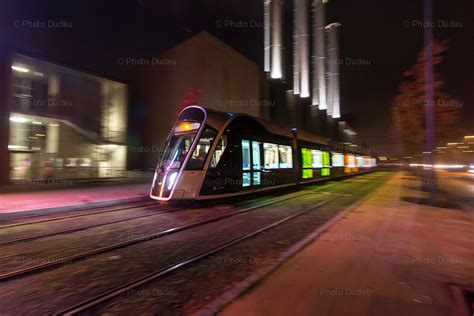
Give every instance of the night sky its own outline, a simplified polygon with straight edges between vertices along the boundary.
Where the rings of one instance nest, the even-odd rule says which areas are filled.
[[[263,0],[176,0],[162,1],[140,0],[114,1],[8,1],[0,0],[0,42],[14,47],[82,68],[127,81],[128,68],[118,65],[117,59],[125,57],[137,58],[157,55],[204,28],[261,66],[263,59]],[[363,65],[343,64],[341,70],[341,113],[355,117],[355,126],[363,140],[382,152],[393,146],[387,138],[390,124],[390,106],[397,93],[402,74],[415,62],[423,41],[423,27],[417,25],[417,21],[422,21],[422,1],[418,0],[330,0],[327,22],[340,22],[340,56],[342,60],[363,61]],[[446,84],[446,92],[462,102],[462,120],[460,124],[466,133],[474,134],[472,123],[474,116],[474,97],[472,91],[474,84],[474,0],[445,1],[438,0],[434,2],[435,38],[450,41],[444,64],[439,69]],[[63,20],[72,23],[71,28],[42,30],[16,27],[14,22],[25,20]],[[255,27],[224,27],[233,22],[247,22]],[[286,21],[290,26],[293,21]]]

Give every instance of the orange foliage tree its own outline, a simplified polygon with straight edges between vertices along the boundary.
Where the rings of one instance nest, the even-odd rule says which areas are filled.
[[[392,135],[400,140],[403,144],[406,153],[411,154],[422,150],[426,141],[426,132],[425,111],[428,106],[433,107],[435,119],[435,137],[438,142],[446,140],[454,132],[456,123],[459,117],[461,103],[442,91],[444,86],[444,82],[437,71],[436,65],[442,63],[444,58],[443,54],[448,48],[447,43],[434,40],[433,45],[432,57],[434,72],[433,88],[435,95],[434,102],[429,102],[425,93],[425,86],[426,82],[424,70],[425,62],[425,53],[426,47],[422,49],[418,56],[417,63],[412,66],[408,71],[404,72],[402,81],[399,88],[399,92],[394,101],[392,107]]]

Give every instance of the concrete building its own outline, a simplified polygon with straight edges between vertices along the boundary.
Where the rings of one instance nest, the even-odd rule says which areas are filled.
[[[130,122],[131,136],[131,143],[129,149],[129,168],[154,168],[159,157],[161,147],[166,139],[180,109],[190,104],[199,104],[222,111],[246,113],[258,117],[268,117],[271,105],[265,98],[266,92],[265,77],[259,66],[206,31],[202,31],[160,55],[147,60],[148,65],[141,67],[137,66],[131,80],[132,102],[132,110]]]

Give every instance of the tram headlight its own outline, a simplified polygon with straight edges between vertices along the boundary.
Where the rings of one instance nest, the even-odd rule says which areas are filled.
[[[171,190],[176,180],[178,173],[179,172],[174,172],[170,174],[168,178],[168,182],[167,187],[168,190]]]

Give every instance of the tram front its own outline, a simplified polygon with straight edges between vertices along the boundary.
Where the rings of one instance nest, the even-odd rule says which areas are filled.
[[[150,197],[157,200],[162,201],[185,199],[194,199],[198,193],[204,174],[203,167],[210,148],[216,135],[216,131],[206,126],[206,122],[207,114],[205,109],[199,106],[189,106],[181,112],[167,139],[162,155],[157,165],[150,193]]]

